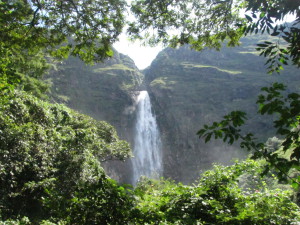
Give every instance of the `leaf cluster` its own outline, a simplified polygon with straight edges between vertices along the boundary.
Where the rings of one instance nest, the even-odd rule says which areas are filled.
[[[258,44],[257,50],[262,53],[259,54],[269,58],[265,63],[269,65],[268,68],[269,73],[277,72],[278,74],[283,69],[283,65],[287,65],[289,61],[298,66],[300,65],[299,50],[299,37],[300,39],[299,18],[300,14],[299,7],[299,2],[289,0],[284,2],[279,0],[272,1],[262,0],[264,1],[251,0],[247,0],[246,15],[246,20],[244,24],[240,24],[243,29],[245,35],[256,33],[255,34],[259,33],[264,34],[265,32],[272,37],[278,37],[278,41],[274,42],[270,42],[268,41],[263,44]],[[291,23],[285,23],[277,24],[286,16],[292,14],[297,18]]]
[[[1,1],[0,5],[2,29],[1,41],[11,44],[15,44],[30,51],[35,46],[50,52],[53,56],[66,56],[70,54],[79,57],[85,61],[90,62],[94,60],[101,60],[111,55],[111,44],[116,41],[124,26],[124,13],[126,5],[125,1],[121,0],[109,1],[75,1],[71,0],[63,1],[53,1],[47,0],[39,1],[24,1],[19,0],[15,1]]]
[[[106,1],[75,1],[71,0],[63,1],[39,0],[35,1],[25,1],[21,0],[11,1],[0,1],[0,51],[1,55],[0,64],[0,78],[1,82],[0,91],[6,89],[17,87],[37,96],[45,98],[45,93],[50,85],[40,79],[47,72],[53,63],[53,58],[61,60],[71,55],[75,56],[88,63],[102,60],[113,55],[111,45],[115,42],[122,31],[125,21],[124,15],[126,4],[124,0]]]
[[[300,20],[299,1],[290,0],[286,1],[276,0],[272,1],[266,0],[242,0],[238,1],[228,0],[223,1],[211,0],[190,0],[186,1],[170,0],[158,1],[136,0],[131,4],[131,10],[137,19],[129,24],[128,34],[134,39],[141,39],[146,43],[154,45],[161,42],[172,47],[188,44],[193,48],[197,50],[201,50],[206,47],[218,49],[222,47],[222,42],[227,41],[227,46],[237,46],[242,36],[252,34],[262,34],[266,33],[271,37],[278,37],[278,41],[265,42],[264,44],[258,44],[257,50],[261,52],[260,54],[269,58],[266,63],[269,65],[268,69],[270,73],[279,72],[291,60],[295,65],[300,66],[299,43],[300,34],[299,25]],[[296,16],[295,21],[289,24],[285,23],[278,24],[285,16],[291,14]]]
[[[129,24],[128,33],[133,39],[140,39],[149,44],[153,45],[161,42],[176,48],[178,45],[191,44],[193,48],[200,50],[206,47],[220,48],[222,43],[225,39],[229,39],[229,45],[237,45],[238,41],[242,34],[234,24],[241,22],[236,11],[239,3],[234,1],[214,1],[208,0],[198,1],[194,0],[182,1],[175,0],[153,1],[139,0],[133,2],[131,6],[131,12],[135,15],[136,19]]]

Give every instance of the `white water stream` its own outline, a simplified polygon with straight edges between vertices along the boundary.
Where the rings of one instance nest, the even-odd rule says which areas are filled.
[[[157,178],[161,175],[162,171],[162,161],[161,144],[160,135],[156,121],[155,117],[152,113],[150,99],[147,91],[141,91],[138,97],[137,102],[137,111],[136,132],[134,140],[134,151],[133,149],[134,158],[132,159],[133,171],[133,185],[139,180],[140,176],[145,176],[151,178]]]

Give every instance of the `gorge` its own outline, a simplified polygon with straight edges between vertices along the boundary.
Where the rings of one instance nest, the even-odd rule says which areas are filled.
[[[300,224],[300,82],[299,78],[300,58],[300,1],[291,0],[191,1],[107,0],[83,1],[13,0],[0,2],[0,186],[0,225],[97,225],[192,224],[239,225]],[[164,48],[143,68],[138,61],[151,58],[147,51],[136,52],[134,47],[126,45],[127,41],[154,47],[163,44]],[[289,24],[284,18],[293,14],[294,18]],[[118,42],[127,50],[123,51],[116,46]]]
[[[168,48],[160,52],[149,68],[139,71],[132,60],[126,56],[115,52],[114,57],[101,64],[87,66],[75,58],[71,58],[61,64],[47,77],[53,84],[51,95],[53,101],[63,103],[98,120],[106,120],[116,128],[120,137],[128,141],[133,149],[135,144],[134,135],[138,108],[135,101],[141,86],[148,91],[156,118],[162,143],[163,171],[162,176],[186,183],[192,183],[202,171],[211,168],[213,163],[230,163],[232,159],[245,157],[248,153],[242,151],[235,145],[230,146],[216,140],[206,144],[196,136],[196,132],[205,124],[220,120],[227,113],[234,110],[248,111],[248,122],[245,127],[246,132],[255,132],[260,140],[267,141],[268,138],[276,135],[272,129],[272,121],[256,114],[257,110],[256,97],[261,87],[270,85],[273,81],[288,83],[288,91],[299,91],[298,70],[292,67],[286,67],[282,74],[270,76],[265,74],[264,60],[257,55],[253,47],[255,43],[259,42],[259,38],[249,37],[242,40],[242,46],[234,48],[224,48],[219,51],[207,49],[201,52],[192,51],[186,46],[176,49]],[[133,171],[131,160],[123,162],[114,161],[105,163],[105,167],[110,175],[121,182],[131,183]]]

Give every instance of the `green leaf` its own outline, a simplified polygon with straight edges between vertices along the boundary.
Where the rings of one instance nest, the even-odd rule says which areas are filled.
[[[266,44],[257,44],[257,46],[265,48],[266,47],[268,47],[268,45]]]
[[[270,36],[277,36],[281,33],[279,32],[274,32],[270,34],[272,35]]]
[[[209,133],[207,135],[206,134],[205,143],[209,142],[211,138],[212,134],[213,133]]]
[[[246,19],[250,22],[254,21],[253,20],[251,16],[250,18],[250,16],[245,14]]]
[[[292,184],[292,186],[295,190],[299,190],[299,184],[295,182],[290,183]]]
[[[109,57],[113,57],[114,53],[112,49],[108,50],[110,51],[106,51],[106,55]]]

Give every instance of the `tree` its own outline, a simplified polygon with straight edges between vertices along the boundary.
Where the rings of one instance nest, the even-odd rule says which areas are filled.
[[[0,78],[1,82],[0,91],[7,91],[10,86],[18,84],[23,89],[41,97],[43,92],[47,89],[47,85],[39,80],[49,68],[51,61],[49,57],[61,58],[65,58],[71,55],[76,56],[87,62],[100,61],[113,55],[111,46],[117,39],[122,30],[125,23],[124,14],[126,3],[124,0],[86,1],[78,1],[68,0],[64,1],[42,0],[4,0],[0,2],[0,51],[1,55],[0,64]]]
[[[51,222],[62,224],[120,224],[127,221],[132,204],[132,200],[126,189],[107,177],[100,163],[112,159],[123,159],[129,157],[131,153],[128,143],[119,139],[113,127],[104,122],[96,121],[84,115],[75,112],[63,106],[50,104],[32,96],[33,94],[41,98],[48,86],[40,79],[47,71],[55,59],[61,60],[71,55],[76,56],[88,63],[102,60],[112,55],[111,46],[121,32],[124,25],[124,12],[126,4],[124,0],[112,0],[96,1],[88,0],[78,1],[68,0],[64,1],[46,0],[0,0],[0,156],[0,220],[8,220],[3,224],[52,224]]]
[[[105,122],[97,121],[87,116],[78,113],[62,105],[46,103],[22,91],[15,91],[8,94],[8,103],[4,103],[1,97],[0,102],[0,187],[0,219],[9,219],[26,216],[31,219],[38,221],[44,219],[65,220],[72,224],[99,224],[99,220],[108,223],[125,220],[131,206],[131,201],[126,190],[107,177],[100,163],[110,159],[116,159],[123,160],[132,154],[128,143],[119,139],[114,128]],[[93,217],[88,216],[93,212]],[[106,198],[112,200],[107,202]],[[88,212],[83,210],[89,208]]]
[[[112,54],[111,49],[111,44],[115,42],[124,25],[124,13],[126,2],[122,0],[106,1],[77,1],[69,0],[63,1],[41,0],[27,0],[23,1],[17,0],[12,1],[1,1],[0,7],[2,19],[1,34],[1,42],[8,43],[14,43],[26,49],[30,49],[35,46],[45,49],[54,55],[63,56],[71,54],[87,61],[96,60],[100,60]]]

